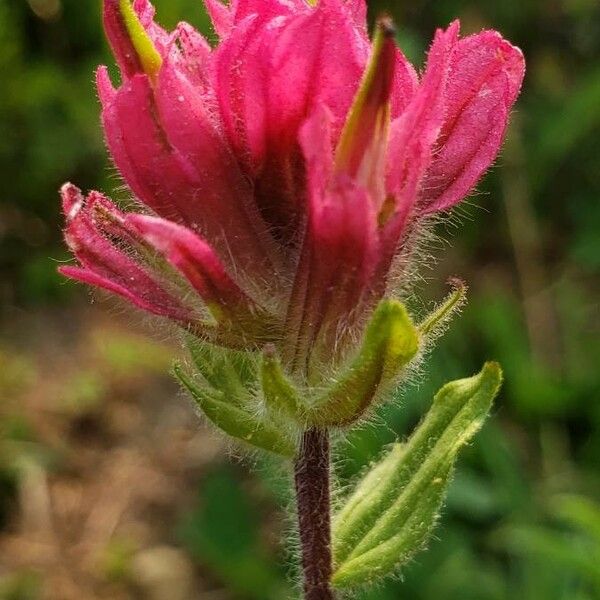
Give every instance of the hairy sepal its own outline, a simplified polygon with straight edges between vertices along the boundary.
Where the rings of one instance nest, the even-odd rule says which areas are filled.
[[[223,394],[229,403],[243,407],[251,398],[250,390],[255,386],[256,377],[254,361],[249,353],[225,348],[220,348],[212,344],[206,343],[190,336],[187,343],[190,356],[197,371],[212,389]]]
[[[335,566],[333,584],[340,588],[367,583],[391,573],[408,560],[427,543],[443,502],[458,452],[473,436],[483,424],[501,384],[502,373],[498,363],[486,363],[481,372],[473,377],[448,383],[435,396],[431,409],[406,444],[393,446],[386,456],[363,479],[335,517],[333,523],[333,543]]]
[[[302,400],[300,392],[284,371],[273,346],[267,346],[263,353],[260,368],[260,381],[263,398],[268,409],[272,412],[279,413],[284,417],[290,417],[301,424],[304,419],[306,412],[306,405]]]
[[[335,383],[313,402],[306,416],[307,423],[313,426],[326,427],[336,427],[349,425],[357,421],[380,395],[395,382],[404,368],[417,353],[419,346],[419,335],[404,305],[396,300],[384,300],[377,306],[366,329],[361,348],[346,370],[339,375]]]
[[[256,448],[289,458],[295,455],[295,445],[290,434],[267,414],[263,414],[252,401],[250,392],[235,375],[235,366],[225,360],[205,367],[202,371],[204,381],[197,381],[179,364],[174,365],[174,372],[181,385],[189,392],[196,405],[211,423],[229,436]]]

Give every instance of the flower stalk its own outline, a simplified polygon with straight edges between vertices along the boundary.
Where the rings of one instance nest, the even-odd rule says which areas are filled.
[[[330,584],[333,571],[332,556],[331,531],[330,472],[330,449],[329,432],[323,429],[311,428],[304,433],[295,463],[295,482],[299,531],[305,600],[333,600],[334,595]]]

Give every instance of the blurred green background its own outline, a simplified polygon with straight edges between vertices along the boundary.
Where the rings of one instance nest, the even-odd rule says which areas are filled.
[[[122,198],[128,196],[108,161],[101,136],[92,73],[98,63],[111,63],[100,26],[99,2],[87,0],[0,0],[0,599],[278,600],[298,597],[286,581],[293,551],[277,540],[291,538],[284,511],[288,473],[275,463],[232,460],[226,442],[198,423],[167,373],[175,350],[164,333],[116,301],[90,303],[87,289],[63,282],[55,273],[57,263],[68,258],[60,239],[58,188],[66,179]],[[355,596],[361,600],[600,600],[600,347],[597,294],[600,251],[600,4],[595,0],[451,0],[400,2],[372,2],[372,14],[385,7],[396,17],[404,50],[419,65],[435,27],[460,16],[465,33],[493,26],[524,50],[529,65],[526,81],[502,156],[473,196],[439,232],[444,240],[432,244],[439,263],[426,271],[411,303],[418,313],[443,296],[445,278],[457,274],[470,283],[470,302],[429,359],[425,375],[406,388],[372,425],[350,435],[340,448],[339,480],[350,480],[391,441],[410,432],[443,381],[474,373],[485,359],[497,359],[504,365],[506,382],[491,419],[462,457],[435,540],[393,581]],[[160,22],[170,27],[186,18],[213,38],[199,0],[156,0]]]

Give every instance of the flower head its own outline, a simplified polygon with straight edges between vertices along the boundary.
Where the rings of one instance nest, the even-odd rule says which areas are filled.
[[[61,269],[65,275],[110,291],[155,314],[169,318],[211,343],[253,351],[271,343],[289,370],[304,377],[345,353],[363,334],[366,322],[388,290],[388,276],[396,258],[403,255],[420,221],[429,214],[450,209],[469,193],[497,155],[525,71],[522,53],[492,30],[459,39],[459,22],[436,32],[423,73],[419,76],[395,44],[393,24],[384,16],[378,21],[373,42],[368,41],[365,0],[232,0],[228,6],[217,0],[204,0],[220,39],[214,50],[192,26],[181,22],[173,32],[164,31],[154,20],[154,9],[148,0],[104,0],[104,25],[122,76],[119,87],[114,87],[104,66],[99,68],[97,78],[105,135],[114,163],[139,203],[140,213],[123,213],[105,196],[93,191],[86,200],[72,184],[62,188],[67,223],[65,236],[80,265]]]

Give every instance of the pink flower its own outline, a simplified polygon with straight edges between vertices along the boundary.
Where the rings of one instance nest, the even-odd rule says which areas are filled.
[[[65,237],[81,266],[60,269],[67,276],[112,291],[151,313],[170,318],[196,334],[225,345],[255,347],[273,341],[290,365],[302,372],[308,363],[353,338],[388,287],[389,275],[406,255],[418,223],[429,213],[448,210],[467,196],[498,153],[524,73],[523,54],[492,30],[459,39],[459,22],[436,32],[423,74],[419,76],[395,44],[390,20],[380,19],[373,44],[367,37],[364,0],[320,0],[313,7],[304,0],[233,0],[229,7],[216,0],[205,0],[221,42],[214,49],[186,22],[170,34],[154,23],[154,9],[147,0],[104,0],[104,25],[122,74],[121,86],[114,88],[104,66],[97,73],[105,135],[114,163],[140,204],[140,214],[123,213],[97,191],[85,198],[69,184],[61,190],[67,221]]]

